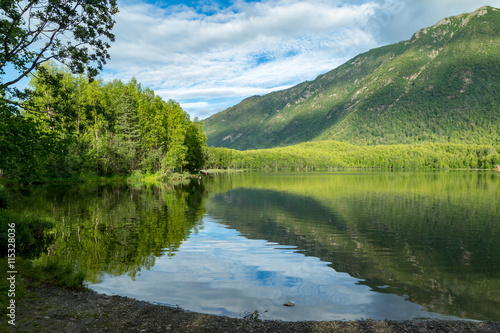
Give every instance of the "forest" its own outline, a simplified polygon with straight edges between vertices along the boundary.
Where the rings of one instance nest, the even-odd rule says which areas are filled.
[[[165,101],[148,88],[144,88],[133,78],[127,83],[117,80],[106,83],[99,79],[92,79],[85,75],[75,75],[65,68],[49,63],[40,67],[31,77],[30,84],[31,95],[18,107],[4,103],[0,109],[0,174],[2,178],[16,179],[22,182],[37,182],[50,180],[99,176],[124,175],[139,172],[144,174],[180,172],[196,170],[203,166],[203,154],[206,138],[203,131],[203,126],[197,119],[192,120],[179,104],[173,100]]]
[[[66,179],[153,174],[160,175],[195,171],[203,168],[300,171],[331,170],[338,168],[421,169],[490,169],[499,164],[498,105],[499,45],[490,37],[498,35],[499,13],[491,7],[482,8],[486,16],[473,13],[456,16],[449,23],[425,29],[415,34],[411,40],[371,50],[310,82],[305,82],[286,90],[248,98],[237,105],[202,121],[192,120],[176,101],[164,100],[132,78],[129,82],[103,80],[95,77],[109,57],[107,50],[111,45],[100,43],[94,25],[103,25],[99,31],[112,42],[115,38],[110,30],[117,10],[115,0],[92,5],[105,16],[95,16],[84,35],[74,25],[62,26],[60,32],[71,31],[81,40],[77,47],[92,46],[89,50],[78,52],[49,38],[48,43],[61,52],[43,58],[29,51],[30,42],[22,43],[36,32],[24,31],[14,6],[5,13],[13,16],[0,29],[7,38],[0,52],[0,74],[4,75],[8,64],[19,67],[19,78],[10,81],[5,76],[0,82],[0,179],[11,179],[26,183]],[[31,80],[27,91],[16,91],[15,83],[28,74]],[[65,5],[53,3],[43,10],[48,21],[54,20],[54,7]],[[69,12],[68,20],[76,20],[81,13]],[[207,148],[207,137],[210,145],[241,149]],[[16,34],[11,34],[7,23],[19,30]]]
[[[242,151],[232,149],[211,147],[207,148],[206,159],[206,167],[217,169],[245,169],[263,171],[294,171],[298,172],[311,171],[332,171],[345,168],[401,170],[482,169],[490,169],[500,163],[500,145],[472,145],[444,143],[400,144],[394,145],[360,146],[343,142],[329,141],[314,141],[291,146],[278,148]]]
[[[312,171],[348,168],[410,170],[435,169],[490,169],[500,162],[500,145],[475,145],[455,143],[434,143],[379,145],[356,145],[344,142],[329,141],[313,141],[285,147],[243,151],[224,148],[207,147],[203,124],[196,119],[192,120],[179,104],[173,100],[165,101],[148,88],[144,88],[133,78],[127,83],[117,80],[106,82],[83,75],[72,74],[64,68],[50,63],[39,68],[32,76],[30,83],[31,95],[20,108],[7,105],[2,105],[0,128],[0,176],[5,179],[14,179],[24,183],[48,181],[62,179],[81,179],[99,176],[113,176],[124,177],[135,173],[164,175],[176,172],[192,172],[202,169],[241,169],[265,171]]]

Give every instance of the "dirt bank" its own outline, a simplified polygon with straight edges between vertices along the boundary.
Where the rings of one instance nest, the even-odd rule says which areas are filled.
[[[345,322],[340,321],[330,322],[298,322],[258,321],[215,316],[190,312],[177,308],[151,304],[124,297],[101,295],[89,290],[76,291],[52,286],[43,286],[35,288],[29,288],[26,296],[18,302],[16,309],[16,327],[9,326],[12,331],[33,332],[177,332],[202,332],[206,333],[237,332],[500,332],[500,322],[440,321],[376,321],[372,320]]]

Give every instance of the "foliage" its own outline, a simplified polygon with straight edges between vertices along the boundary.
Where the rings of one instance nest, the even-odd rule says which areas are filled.
[[[6,0],[1,2],[0,34],[3,38],[0,47],[0,75],[4,76],[7,67],[11,67],[18,73],[13,78],[0,82],[0,91],[6,92],[8,88],[49,60],[54,59],[65,63],[74,73],[81,73],[85,71],[93,77],[109,57],[107,50],[110,46],[105,40],[114,41],[114,36],[111,31],[115,23],[113,17],[118,11],[116,0],[86,1],[58,1],[38,0],[32,1]]]
[[[145,89],[134,79],[127,83],[117,80],[107,83],[80,75],[76,76],[50,63],[41,67],[32,78],[30,84],[33,90],[32,96],[23,105],[23,111],[10,109],[0,114],[3,120],[0,126],[0,148],[5,152],[0,160],[0,168],[8,178],[17,178],[26,181],[94,175],[100,176],[129,174],[138,171],[145,173],[160,173],[199,169],[203,164],[203,151],[206,139],[201,125],[198,121],[192,122],[177,102],[170,100],[166,103],[149,89]]]
[[[7,208],[7,207],[9,200],[9,196],[7,191],[3,185],[0,185],[0,209]]]
[[[129,275],[132,279],[143,269],[149,269],[154,265],[156,258],[165,255],[174,255],[180,245],[192,232],[196,232],[198,223],[204,212],[204,199],[200,192],[204,189],[189,185],[173,188],[165,185],[138,183],[88,184],[68,185],[42,185],[29,187],[22,193],[14,193],[17,204],[24,207],[20,212],[41,215],[47,215],[56,222],[54,230],[55,240],[43,256],[37,259],[36,264],[44,264],[49,261],[57,261],[64,265],[68,264],[86,272],[86,280],[93,282],[98,282],[103,273],[114,275]],[[54,207],[54,197],[58,203]]]
[[[46,259],[35,263],[30,277],[34,283],[38,284],[42,283],[74,289],[82,289],[84,280],[86,276],[86,272],[75,267],[67,263],[61,263],[54,259]]]
[[[38,178],[44,173],[47,168],[51,157],[59,146],[60,139],[51,130],[50,132],[44,131],[31,119],[14,114],[5,109],[0,109],[0,150],[2,153],[0,156],[0,169],[4,178],[12,178],[21,177],[33,179]]]
[[[240,103],[205,120],[205,127],[209,145],[243,150],[287,146],[313,140],[332,140],[352,143],[357,145],[406,144],[427,142],[496,145],[500,144],[500,37],[500,10],[489,7],[483,7],[475,12],[445,19],[434,26],[420,30],[409,40],[371,50],[359,55],[333,70],[309,82],[302,83],[289,89],[246,99]]]
[[[314,141],[281,148],[241,151],[224,148],[207,147],[207,168],[226,169],[247,169],[269,171],[301,171],[330,170],[346,168],[414,170],[435,169],[458,169],[462,168],[473,169],[490,169],[500,162],[500,145],[472,145],[436,143],[397,145],[357,146],[347,143],[331,141]]]
[[[85,273],[69,265],[62,265],[52,260],[34,267],[31,260],[40,256],[54,240],[53,235],[51,232],[54,227],[54,223],[46,219],[33,215],[23,215],[7,209],[7,200],[5,200],[3,207],[0,207],[0,256],[3,271],[13,270],[6,266],[14,259],[16,269],[22,278],[16,279],[16,298],[23,296],[25,292],[25,283],[26,279],[40,283],[48,283],[73,288],[82,288]],[[9,282],[5,278],[0,283],[0,289],[1,293],[0,300],[5,301],[7,298],[9,287]],[[8,251],[9,239],[13,233],[15,241],[15,252]],[[0,196],[7,198],[7,192],[3,186],[0,186]],[[4,308],[0,312],[5,313]]]
[[[207,139],[203,129],[203,123],[199,121],[195,118],[193,122],[188,125],[188,129],[186,133],[184,144],[188,149],[186,153],[186,167],[190,170],[198,170],[202,168],[205,164],[205,153],[206,141]]]
[[[7,243],[8,231],[11,225],[15,225],[15,232],[16,256],[22,256],[29,259],[35,258],[43,251],[44,251],[53,240],[50,231],[54,226],[52,222],[42,218],[32,215],[20,215],[5,209],[0,209],[0,250],[1,256],[6,256],[8,252],[7,249]]]

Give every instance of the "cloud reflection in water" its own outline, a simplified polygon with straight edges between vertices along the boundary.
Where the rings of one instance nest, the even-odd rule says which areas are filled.
[[[152,302],[170,305],[178,305],[187,310],[191,311],[236,317],[241,317],[255,310],[260,312],[260,318],[291,321],[308,320],[329,320],[382,319],[445,318],[440,315],[424,311],[422,306],[407,301],[404,297],[374,292],[368,286],[357,284],[360,280],[345,273],[337,272],[329,266],[328,262],[300,253],[294,248],[262,240],[247,239],[236,230],[227,227],[206,215],[203,220],[203,228],[196,234],[192,234],[180,247],[174,256],[164,256],[157,259],[153,268],[139,272],[134,281],[130,277],[104,275],[102,283],[90,285],[93,290],[107,294],[115,294]],[[296,305],[292,308],[282,305],[290,300]]]

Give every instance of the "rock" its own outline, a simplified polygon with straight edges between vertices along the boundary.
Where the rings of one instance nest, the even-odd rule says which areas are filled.
[[[290,301],[283,304],[283,305],[288,307],[292,307],[296,305],[292,302]]]

